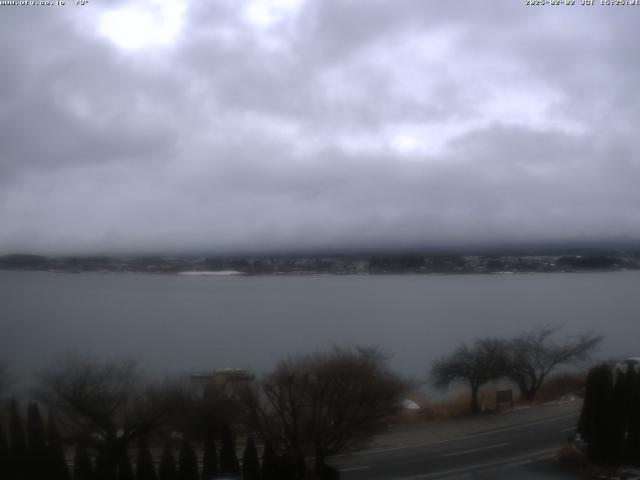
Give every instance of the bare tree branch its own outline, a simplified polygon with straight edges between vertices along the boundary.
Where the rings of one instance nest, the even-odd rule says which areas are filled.
[[[69,353],[62,356],[48,368],[40,373],[38,386],[34,392],[35,397],[55,410],[67,426],[68,431],[93,443],[95,447],[102,450],[109,462],[116,463],[132,440],[157,428],[164,419],[165,413],[158,402],[154,401],[153,389],[143,380],[136,363],[128,360],[102,360],[86,355],[75,353]]]
[[[305,457],[315,456],[317,468],[324,468],[324,459],[328,456],[363,445],[384,425],[386,419],[395,414],[401,409],[401,401],[409,386],[407,382],[389,370],[386,365],[387,357],[377,349],[353,348],[335,348],[330,351],[290,358],[280,363],[272,373],[268,374],[260,385],[246,388],[239,394],[245,409],[247,422],[275,447],[285,451],[302,463]]]
[[[492,338],[483,338],[475,341],[471,347],[463,343],[450,355],[437,360],[431,370],[431,382],[437,388],[444,389],[456,382],[463,381],[469,384],[471,391],[471,413],[477,413],[480,409],[478,398],[479,387],[490,381],[496,380],[504,376],[507,363],[507,350],[505,341]]]
[[[11,384],[12,380],[8,366],[6,362],[0,359],[0,397],[4,395],[8,391]]]
[[[585,333],[575,337],[569,337],[560,341],[555,338],[562,329],[552,325],[546,325],[534,329],[511,340],[509,344],[509,361],[506,375],[519,387],[523,400],[532,401],[550,373],[559,366],[575,364],[588,360],[602,341],[602,336],[589,333]]]

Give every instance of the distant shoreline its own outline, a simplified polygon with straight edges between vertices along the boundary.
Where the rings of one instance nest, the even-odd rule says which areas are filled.
[[[479,272],[368,272],[356,273],[297,271],[287,272],[277,271],[265,273],[251,273],[236,271],[184,271],[178,272],[156,271],[126,270],[119,271],[107,270],[88,270],[84,271],[62,270],[27,269],[14,269],[0,268],[0,272],[42,273],[79,275],[84,274],[136,274],[160,276],[195,277],[314,277],[343,277],[347,276],[374,277],[409,276],[500,276],[523,275],[552,274],[582,274],[589,273],[594,274],[620,273],[640,271],[640,269],[578,270],[532,271]]]
[[[189,276],[285,275],[374,275],[397,274],[494,274],[576,272],[608,272],[640,269],[640,252],[588,252],[574,251],[561,254],[515,254],[499,253],[483,255],[424,254],[334,255],[245,256],[189,257],[148,256],[128,257],[91,256],[83,257],[49,257],[26,254],[0,256],[0,269],[78,273],[87,272],[130,272],[175,274]]]

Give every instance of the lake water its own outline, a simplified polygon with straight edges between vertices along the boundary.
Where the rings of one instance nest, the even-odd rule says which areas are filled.
[[[103,355],[137,357],[152,374],[200,371],[224,367],[245,367],[259,372],[270,368],[284,356],[339,344],[377,345],[393,353],[392,365],[400,372],[423,379],[433,359],[448,352],[459,343],[486,335],[509,336],[543,323],[564,324],[567,334],[589,330],[606,335],[599,356],[640,356],[640,272],[558,274],[334,276],[201,277],[136,274],[62,274],[0,271],[0,358],[5,358],[14,373],[22,378],[47,364],[57,353],[71,349],[93,352]]]

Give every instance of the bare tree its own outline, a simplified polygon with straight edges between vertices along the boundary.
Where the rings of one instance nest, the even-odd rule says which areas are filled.
[[[532,330],[515,338],[509,342],[509,359],[507,369],[507,376],[518,386],[522,399],[531,402],[535,397],[548,375],[559,366],[579,363],[588,359],[602,341],[602,336],[587,333],[574,337],[566,338],[560,341],[555,338],[561,328],[547,325]]]
[[[8,367],[6,362],[0,359],[0,397],[5,394],[11,384],[11,378]]]
[[[492,338],[483,338],[475,341],[471,347],[463,343],[450,355],[437,360],[431,370],[431,379],[434,386],[443,389],[448,388],[451,384],[462,381],[467,383],[471,389],[471,413],[478,413],[480,409],[478,398],[479,389],[484,384],[490,381],[496,380],[504,376],[507,363],[507,356],[506,345],[504,341]]]
[[[40,375],[40,382],[34,393],[36,397],[57,411],[69,429],[99,449],[108,463],[116,465],[132,440],[157,428],[166,413],[158,408],[159,403],[153,400],[156,392],[143,381],[135,362],[124,360],[100,360],[89,356],[72,353],[63,356]]]
[[[386,420],[401,409],[401,402],[410,384],[387,368],[387,356],[375,348],[335,348],[331,351],[294,357],[281,362],[274,371],[266,376],[263,382],[246,388],[240,393],[249,426],[256,430],[270,445],[277,446],[295,460],[298,478],[304,473],[304,458],[315,457],[316,472],[328,471],[325,461],[327,457],[365,444],[373,434],[383,428]]]
[[[183,433],[193,440],[203,440],[212,431],[219,431],[224,423],[231,421],[238,416],[234,409],[234,401],[220,391],[208,391],[205,395],[202,388],[191,382],[185,377],[167,378],[151,388],[152,400],[156,410],[164,413],[163,427],[171,431],[178,431]]]

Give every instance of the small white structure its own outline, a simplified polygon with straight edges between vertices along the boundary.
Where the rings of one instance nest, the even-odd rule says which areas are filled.
[[[409,410],[413,411],[420,410],[420,406],[417,403],[412,400],[408,399],[404,399],[402,402],[402,406],[405,410]]]
[[[626,374],[629,369],[633,369],[636,373],[640,374],[640,357],[630,357],[616,363],[613,369],[614,379],[614,384],[616,383],[620,375]]]

